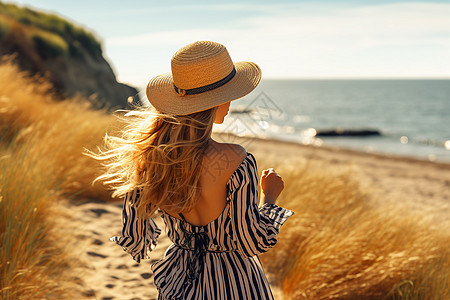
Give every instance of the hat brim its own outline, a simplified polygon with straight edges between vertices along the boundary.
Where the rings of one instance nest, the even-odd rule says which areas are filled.
[[[149,101],[157,110],[164,113],[184,115],[205,110],[224,103],[238,99],[246,95],[256,88],[261,78],[261,70],[254,62],[234,62],[236,73],[234,77],[228,82],[222,86],[215,89],[197,94],[180,96],[174,89],[172,74],[168,73],[157,76],[151,79],[148,84],[146,90],[146,94]]]

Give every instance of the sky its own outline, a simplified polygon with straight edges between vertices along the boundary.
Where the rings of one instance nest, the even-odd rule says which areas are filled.
[[[408,78],[450,78],[450,1],[390,1],[384,0],[370,1],[330,1],[317,0],[303,1],[266,1],[262,0],[248,1],[154,1],[82,0],[72,1],[50,0],[5,1],[23,5],[60,15],[92,31],[101,40],[105,56],[112,66],[119,81],[143,88],[150,78],[162,73],[170,72],[170,59],[177,50],[185,45],[198,40],[211,40],[225,45],[233,61],[253,61],[262,68],[263,79],[329,79]]]

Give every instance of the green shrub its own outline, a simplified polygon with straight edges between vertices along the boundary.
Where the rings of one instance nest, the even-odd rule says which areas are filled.
[[[83,30],[78,35],[76,39],[80,42],[83,47],[92,55],[95,57],[98,57],[102,55],[101,45],[96,41],[92,34]]]
[[[67,48],[70,48],[69,53],[75,57],[81,53],[79,48],[82,47],[94,57],[98,57],[102,55],[102,50],[100,42],[95,37],[93,34],[82,28],[73,24],[66,20],[56,15],[38,12],[28,8],[22,8],[12,4],[5,4],[0,2],[0,15],[5,15],[13,18],[22,24],[37,28],[50,33],[60,36],[62,40],[65,40],[66,47],[57,47],[62,44],[59,42],[54,43],[47,38],[38,37],[35,43],[44,49],[48,49],[51,51],[51,55],[58,55],[67,52]],[[51,40],[55,40],[55,38],[50,38]]]
[[[60,36],[46,32],[42,31],[37,31],[32,34],[32,38],[35,44],[37,49],[40,56],[44,58],[53,58],[67,54],[68,50],[68,46],[66,42]]]
[[[81,44],[77,41],[73,41],[75,42],[69,44],[69,54],[71,57],[78,58],[82,56]]]
[[[9,23],[5,20],[3,19],[1,15],[0,16],[0,39],[1,39],[9,32],[10,28]]]

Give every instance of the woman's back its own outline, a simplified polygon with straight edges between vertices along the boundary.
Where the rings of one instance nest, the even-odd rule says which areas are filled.
[[[223,211],[225,207],[227,194],[226,185],[231,176],[247,156],[247,152],[241,145],[235,144],[215,142],[212,138],[205,153],[202,164],[202,171],[200,177],[200,184],[201,192],[196,204],[192,210],[188,212],[183,212],[183,215],[188,223],[199,226],[208,224],[217,218]],[[181,218],[177,213],[167,211],[165,212],[176,218]]]
[[[243,299],[273,299],[266,276],[259,260],[258,255],[267,251],[275,245],[279,227],[294,213],[286,209],[267,203],[258,208],[257,203],[258,170],[255,157],[250,153],[246,152],[245,158],[233,172],[226,184],[226,201],[225,206],[217,218],[202,226],[196,226],[186,221],[162,212],[162,217],[166,226],[166,233],[173,244],[166,250],[164,258],[152,264],[154,282],[158,289],[160,299],[210,299],[228,299],[232,300]],[[124,224],[121,236],[111,238],[126,250],[137,261],[148,257],[148,253],[157,243],[157,239],[161,231],[152,219],[139,219],[132,203],[139,199],[142,192],[138,189],[126,195],[123,213]]]

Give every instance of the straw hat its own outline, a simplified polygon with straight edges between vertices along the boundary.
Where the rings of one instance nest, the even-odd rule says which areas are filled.
[[[261,78],[261,69],[253,62],[233,62],[224,46],[218,43],[209,41],[199,41],[188,45],[177,51],[172,58],[171,63],[172,73],[163,74],[150,79],[146,89],[146,94],[149,101],[156,109],[164,113],[184,115],[208,109],[221,104],[240,98],[251,92],[258,84]]]

